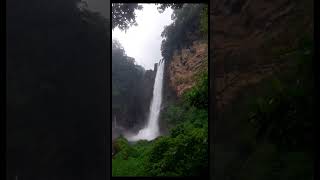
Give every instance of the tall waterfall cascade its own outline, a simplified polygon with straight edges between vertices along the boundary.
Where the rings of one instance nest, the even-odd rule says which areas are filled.
[[[164,66],[165,62],[162,58],[158,64],[153,90],[153,94],[150,106],[148,119],[147,124],[144,128],[139,131],[138,134],[127,138],[129,141],[148,140],[152,140],[159,136],[160,135],[159,126],[159,119],[160,111],[162,100],[162,94],[163,80]]]

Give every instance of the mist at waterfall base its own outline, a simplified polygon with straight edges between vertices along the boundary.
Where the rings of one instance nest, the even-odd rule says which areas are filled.
[[[129,139],[127,140],[132,142],[140,140],[149,140],[149,141],[154,139],[160,135],[159,126],[159,119],[160,111],[162,100],[162,96],[163,78],[164,64],[164,60],[160,60],[158,64],[153,90],[153,94],[150,106],[148,120],[146,126],[139,131],[138,134],[131,136],[127,135],[126,138]]]

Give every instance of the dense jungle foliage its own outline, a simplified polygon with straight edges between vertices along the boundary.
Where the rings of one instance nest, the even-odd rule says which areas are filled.
[[[208,15],[207,6],[203,4],[186,4],[181,8],[175,9],[171,17],[174,22],[164,28],[164,31],[160,34],[164,38],[161,45],[161,52],[163,57],[166,61],[170,61],[170,59],[175,51],[184,48],[188,47],[196,40],[205,39],[204,34],[206,36],[208,28]]]
[[[128,128],[134,126],[135,120],[137,119],[141,119],[144,112],[143,106],[139,106],[139,104],[143,104],[143,98],[145,95],[143,89],[147,87],[143,87],[143,79],[145,72],[144,68],[140,65],[136,65],[134,58],[127,56],[122,46],[117,40],[113,40],[112,45],[112,114],[115,118],[117,115],[119,124],[122,122],[122,125]],[[126,119],[126,123],[121,119]]]
[[[314,86],[314,77],[312,65],[312,58],[314,53],[312,37],[307,35],[301,39],[298,47],[274,54],[281,59],[290,59],[291,62],[285,71],[277,72],[269,78],[264,80],[254,89],[250,91],[260,92],[258,94],[254,93],[247,97],[239,117],[238,129],[245,131],[240,137],[242,144],[248,144],[247,154],[247,159],[234,161],[229,167],[228,176],[231,179],[244,179],[248,180],[253,179],[312,179],[314,166],[314,126],[314,99],[315,95]]]
[[[112,176],[192,176],[207,175],[208,171],[208,97],[208,88],[207,73],[204,73],[199,80],[196,86],[189,90],[181,101],[171,106],[164,114],[164,120],[171,124],[170,135],[166,136],[162,136],[152,141],[140,141],[135,144],[129,144],[125,138],[121,137],[116,142],[116,148],[118,152],[113,158],[112,165]]]

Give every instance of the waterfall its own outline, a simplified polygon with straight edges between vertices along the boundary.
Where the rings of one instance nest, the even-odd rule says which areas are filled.
[[[130,141],[147,140],[152,140],[159,136],[160,135],[159,128],[159,121],[158,123],[159,118],[162,99],[162,92],[163,80],[164,64],[164,60],[160,60],[158,64],[153,90],[153,94],[150,106],[148,119],[147,124],[144,128],[139,131],[137,135],[130,137],[126,138]]]

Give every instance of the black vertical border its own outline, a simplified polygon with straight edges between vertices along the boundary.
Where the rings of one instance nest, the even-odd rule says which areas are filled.
[[[314,19],[313,17],[314,23],[313,21],[314,29],[314,46],[313,63],[314,83],[315,83],[314,90],[314,97],[315,95],[313,107],[314,112],[314,125],[313,129],[314,139],[313,138],[314,144],[314,157],[315,155],[314,164],[314,175],[313,179],[320,179],[319,174],[319,150],[320,152],[319,144],[317,140],[317,137],[319,137],[319,133],[317,130],[319,121],[317,121],[317,119],[319,120],[319,116],[317,112],[319,110],[317,107],[317,103],[318,105],[320,100],[319,97],[319,93],[320,89],[319,87],[320,79],[320,75],[318,71],[319,65],[319,55],[320,51],[319,44],[319,23],[317,20],[317,16],[318,18],[320,14],[316,7],[320,6],[319,5],[319,1],[318,0],[314,0],[313,7],[313,11]]]
[[[211,17],[211,2],[212,1],[208,0],[208,67],[208,79],[209,83],[208,98],[209,103],[208,110],[208,169],[208,173],[209,179],[212,179],[214,175],[214,163],[212,160],[214,157],[213,153],[210,152],[213,151],[214,133],[213,134],[214,128],[214,115],[215,117],[214,104],[215,101],[214,96],[215,98],[214,91],[214,84],[213,79],[214,81],[213,70],[214,70],[213,65],[213,59],[210,57],[214,57],[210,54],[214,52],[211,52],[211,35],[212,29],[210,25],[212,20]]]
[[[1,80],[1,90],[3,87],[3,91],[0,90],[3,95],[2,97],[1,95],[1,101],[3,109],[1,109],[1,134],[2,140],[4,144],[2,146],[3,156],[3,160],[1,163],[1,168],[3,172],[2,175],[3,175],[3,179],[7,179],[6,175],[7,175],[8,170],[7,161],[7,141],[6,137],[7,131],[7,125],[6,120],[7,122],[6,114],[7,110],[6,106],[7,102],[7,93],[6,89],[7,79],[6,80],[7,74],[6,70],[7,64],[7,51],[6,47],[7,43],[6,16],[6,1],[1,1],[1,20],[2,18],[1,25],[1,34],[2,32],[4,37],[3,39],[4,47],[3,45],[1,49],[3,52],[3,58],[0,65],[1,69],[0,82]]]
[[[110,38],[110,50],[109,71],[109,81],[108,86],[110,90],[110,93],[108,93],[109,99],[110,99],[109,104],[109,125],[110,126],[109,131],[110,140],[111,140],[108,148],[112,154],[112,5],[113,1],[111,0],[110,1]],[[107,157],[106,160],[106,171],[107,173],[108,170],[110,175],[108,177],[106,173],[106,180],[107,178],[111,180],[112,178],[112,156],[110,157],[110,152],[108,155],[106,152],[106,156],[109,156],[110,158],[109,163],[109,167],[108,168],[107,161]],[[106,131],[107,133],[107,129],[106,127]]]

